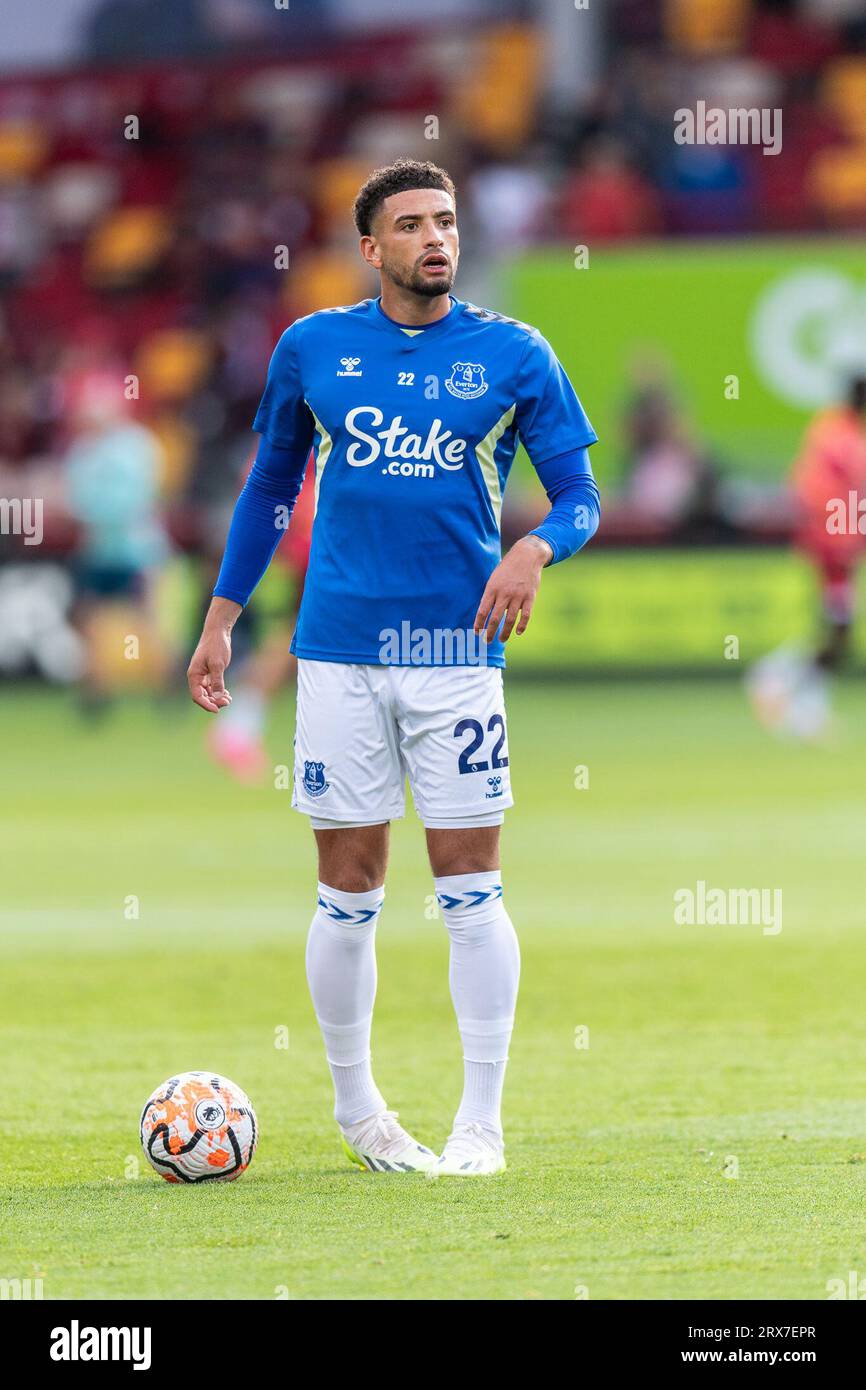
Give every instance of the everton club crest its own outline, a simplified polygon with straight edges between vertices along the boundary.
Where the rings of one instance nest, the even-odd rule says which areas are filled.
[[[468,400],[475,399],[483,395],[488,390],[488,382],[484,380],[485,369],[481,364],[459,362],[452,365],[451,374],[445,381],[446,388],[453,396]]]
[[[330,783],[324,778],[324,762],[305,761],[304,766],[303,787],[311,797],[319,797],[328,791]]]

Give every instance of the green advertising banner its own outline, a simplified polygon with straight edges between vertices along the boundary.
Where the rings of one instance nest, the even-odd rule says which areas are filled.
[[[723,675],[739,674],[753,661],[786,641],[809,645],[817,631],[820,601],[814,574],[807,562],[793,552],[778,549],[644,550],[607,550],[591,547],[580,555],[545,572],[529,627],[523,637],[510,639],[507,649],[508,666],[515,674],[639,670],[666,672],[702,671]],[[855,645],[854,665],[862,668],[866,661],[866,635],[861,624]]]
[[[866,240],[810,239],[661,244],[626,250],[598,246],[585,252],[566,247],[531,254],[508,267],[502,298],[509,313],[538,327],[548,337],[572,378],[601,440],[592,457],[602,486],[616,482],[624,466],[623,413],[638,378],[650,368],[668,382],[695,436],[712,450],[723,470],[772,479],[786,474],[811,415],[834,401],[853,371],[866,369]]]

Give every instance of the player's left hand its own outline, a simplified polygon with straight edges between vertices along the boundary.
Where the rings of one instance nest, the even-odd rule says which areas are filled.
[[[518,540],[492,573],[484,590],[474,622],[474,633],[483,633],[484,642],[492,641],[504,617],[504,623],[499,637],[506,642],[517,623],[516,630],[518,636],[526,630],[540,583],[541,571],[553,558],[553,551],[550,545],[539,536],[529,535]]]

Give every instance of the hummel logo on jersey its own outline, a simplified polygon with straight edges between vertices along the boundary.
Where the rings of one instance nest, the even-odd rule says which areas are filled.
[[[356,422],[360,416],[369,416],[372,427],[381,426],[384,416],[376,406],[357,406],[346,414],[345,423],[346,430],[367,447],[366,451],[357,443],[349,446],[346,453],[347,462],[355,468],[374,463],[381,455],[396,462],[383,471],[409,476],[434,476],[433,461],[444,469],[455,471],[462,468],[467,441],[462,438],[454,437],[439,418],[434,419],[425,437],[410,432],[403,424],[401,415],[395,416],[387,427],[372,435],[357,427]]]
[[[358,357],[341,357],[340,362],[343,370],[337,370],[337,376],[342,377],[350,376],[359,377],[363,375],[362,370],[357,370],[361,359]]]
[[[454,396],[466,400],[476,399],[486,392],[489,384],[484,379],[485,368],[481,364],[457,362],[452,365],[451,374],[445,381],[446,388]]]

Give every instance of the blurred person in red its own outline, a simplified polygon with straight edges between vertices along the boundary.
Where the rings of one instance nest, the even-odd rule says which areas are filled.
[[[659,196],[651,184],[631,166],[625,150],[617,139],[605,136],[596,138],[588,148],[578,168],[567,179],[560,198],[560,230],[572,241],[624,240],[656,235],[662,231],[662,217]]]
[[[838,670],[848,652],[855,609],[857,574],[866,546],[866,378],[859,374],[850,381],[846,400],[819,413],[807,430],[801,451],[792,470],[791,483],[798,519],[793,543],[817,570],[821,592],[822,632],[816,650],[808,656],[786,646],[766,657],[750,673],[749,688],[756,714],[768,727],[800,737],[817,738],[827,732],[831,721],[829,677]]]
[[[152,432],[132,419],[121,372],[106,367],[83,368],[67,379],[68,415],[72,438],[63,460],[67,509],[80,526],[75,561],[77,623],[85,643],[86,661],[83,682],[84,707],[90,711],[101,708],[111,694],[141,677],[162,681],[167,664],[164,642],[155,636],[154,579],[169,557],[170,547],[160,511],[161,450]]]
[[[275,553],[274,562],[289,572],[295,581],[295,594],[288,627],[282,622],[266,633],[246,661],[241,677],[233,693],[231,704],[220,721],[214,722],[207,731],[208,747],[212,757],[240,781],[252,783],[262,778],[268,764],[264,741],[264,728],[270,703],[295,674],[298,660],[288,649],[292,633],[291,619],[298,615],[308,565],[315,506],[315,466],[310,456],[304,481],[284,538]],[[244,470],[244,482],[252,464],[251,458]]]
[[[854,613],[857,570],[866,546],[866,517],[860,517],[860,503],[866,493],[866,375],[852,379],[846,402],[820,413],[807,431],[803,448],[793,470],[792,485],[801,518],[795,542],[817,568],[821,582],[824,634],[814,660],[822,670],[835,671],[847,653]]]

